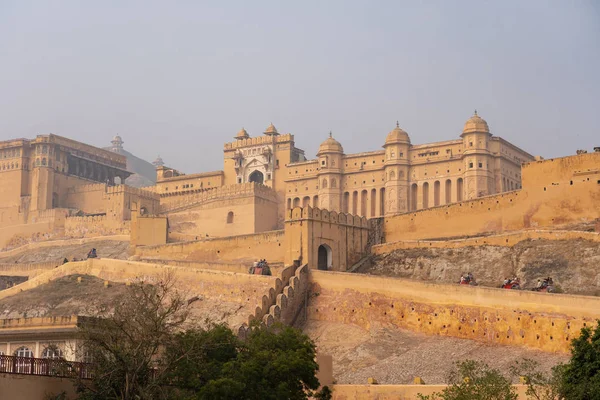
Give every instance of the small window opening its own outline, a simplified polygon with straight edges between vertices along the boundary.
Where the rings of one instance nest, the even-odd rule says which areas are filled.
[[[230,211],[227,216],[227,223],[229,224],[233,223],[234,219],[234,213],[231,211]]]

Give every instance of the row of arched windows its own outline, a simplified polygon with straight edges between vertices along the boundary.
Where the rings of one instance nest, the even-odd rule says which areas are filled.
[[[10,163],[2,164],[1,166],[1,170],[8,170],[17,169],[19,168],[19,164],[18,162],[16,163]]]
[[[5,158],[20,157],[21,151],[20,149],[10,149],[8,150],[0,151],[0,158],[7,159]]]
[[[331,181],[331,188],[337,188],[337,182],[336,178],[332,178]],[[328,188],[328,182],[327,178],[324,178],[322,181],[322,188]]]

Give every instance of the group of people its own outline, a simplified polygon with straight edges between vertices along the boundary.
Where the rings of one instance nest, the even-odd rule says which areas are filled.
[[[548,277],[542,280],[538,279],[535,289],[539,291],[550,287],[553,286],[553,281],[551,277]]]
[[[512,278],[506,278],[503,282],[502,288],[509,289],[520,289],[520,280],[517,276]]]
[[[460,284],[473,285],[475,284],[475,280],[473,274],[470,272],[469,272],[466,274],[461,275],[460,282],[459,281]]]
[[[271,272],[270,268],[266,260],[267,259],[262,259],[257,262],[254,262],[252,267],[248,270],[250,274],[263,275],[272,275]]]

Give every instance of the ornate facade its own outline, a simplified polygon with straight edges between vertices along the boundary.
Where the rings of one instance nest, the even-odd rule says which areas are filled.
[[[309,206],[364,216],[368,218],[407,212],[518,189],[521,187],[521,164],[534,160],[533,156],[501,138],[492,135],[486,121],[475,113],[465,124],[459,139],[414,146],[408,134],[397,125],[386,137],[382,150],[345,155],[342,145],[330,135],[320,146],[316,159],[306,160],[303,150],[295,147],[294,135],[288,134],[281,135],[271,123],[262,136],[252,137],[243,129],[234,137],[236,141],[224,144],[224,171],[186,175],[162,165],[158,167],[156,192],[161,195],[161,203],[184,198],[193,193],[215,187],[256,182],[272,188],[277,193],[279,223],[285,211],[298,206]]]

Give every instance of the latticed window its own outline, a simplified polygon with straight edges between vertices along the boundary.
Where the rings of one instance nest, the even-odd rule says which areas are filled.
[[[63,354],[62,350],[55,346],[50,346],[46,348],[45,348],[42,353],[42,358],[51,359],[58,359],[63,358]]]
[[[33,353],[28,347],[22,346],[15,351],[14,354],[17,357],[22,357],[17,359],[15,365],[15,372],[20,373],[31,373],[31,364],[30,360],[25,359],[33,357]]]

